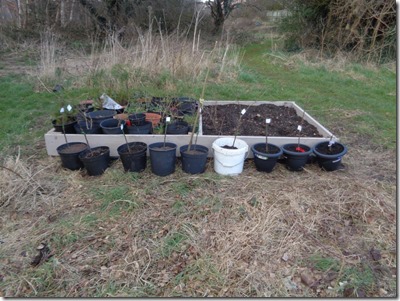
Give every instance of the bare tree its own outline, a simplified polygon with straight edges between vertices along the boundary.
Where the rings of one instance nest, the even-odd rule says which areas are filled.
[[[209,7],[211,11],[211,15],[214,20],[214,33],[218,33],[221,29],[225,21],[233,10],[240,6],[241,4],[245,2],[245,0],[208,0],[204,3]]]

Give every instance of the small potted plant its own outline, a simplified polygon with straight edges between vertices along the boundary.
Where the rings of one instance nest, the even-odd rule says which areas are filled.
[[[184,145],[180,147],[180,150],[182,162],[182,170],[187,173],[193,174],[197,174],[202,173],[205,171],[209,149],[205,146],[197,144],[198,131],[196,131],[197,126],[202,106],[204,102],[204,98],[200,98],[194,121],[192,127],[189,143],[188,145]],[[195,131],[197,133],[195,142],[193,145],[193,140]]]
[[[239,120],[235,130],[235,135],[233,138],[229,137],[225,138],[219,138],[214,141],[212,145],[212,149],[214,150],[214,169],[218,174],[225,175],[238,175],[243,171],[244,161],[247,156],[249,148],[248,144],[243,140],[237,138],[238,133],[240,127],[242,118],[246,112],[246,109],[243,109],[240,114]]]
[[[149,145],[149,151],[150,155],[151,167],[153,173],[159,176],[166,176],[175,172],[176,155],[176,151],[177,145],[174,143],[166,142],[166,139],[168,124],[170,121],[170,117],[166,117],[166,125],[164,133],[164,142],[157,142]]]
[[[140,172],[146,169],[147,156],[147,144],[140,142],[132,142],[128,143],[126,136],[123,130],[123,126],[121,123],[121,130],[123,134],[126,143],[121,145],[116,149],[119,155],[123,165],[125,171],[134,172]]]
[[[83,164],[79,158],[79,155],[88,148],[87,144],[80,142],[68,142],[65,129],[65,126],[62,120],[62,130],[64,137],[66,143],[59,146],[56,150],[60,157],[62,164],[62,166],[68,169],[73,170],[77,170],[83,168]],[[67,104],[66,111],[65,113],[65,109],[63,106],[60,110],[60,114],[62,115],[72,111],[72,106]],[[65,118],[60,118],[63,120]]]
[[[109,165],[110,157],[110,148],[107,146],[100,146],[91,148],[85,131],[81,130],[81,133],[84,135],[88,148],[79,154],[79,158],[82,162],[87,171],[89,176],[95,176],[102,175]]]
[[[76,133],[74,126],[77,122],[76,117],[76,113],[72,108],[69,112],[67,109],[66,113],[63,105],[62,109],[62,113],[61,110],[55,114],[54,113],[54,118],[52,121],[53,126],[56,132],[60,132],[68,134],[71,134]]]
[[[341,163],[342,158],[347,152],[347,147],[343,144],[333,140],[333,136],[332,135],[329,141],[321,142],[316,145],[315,146],[313,151],[316,156],[317,164],[323,169],[327,171],[333,171],[338,169]]]
[[[313,150],[308,146],[300,143],[300,137],[302,129],[302,124],[304,119],[304,115],[305,111],[303,111],[303,116],[300,124],[297,128],[298,134],[298,143],[292,143],[283,145],[282,147],[284,155],[287,159],[285,160],[287,169],[294,171],[302,171],[304,167],[308,161],[309,157]]]
[[[151,134],[153,130],[153,125],[151,121],[147,121],[145,113],[143,113],[143,109],[142,104],[134,104],[136,105],[131,105],[130,104],[129,109],[126,113],[128,114],[127,127],[126,129],[129,134]]]
[[[278,159],[283,153],[282,149],[278,146],[268,143],[268,129],[270,122],[271,124],[271,119],[267,117],[266,121],[265,138],[265,143],[259,143],[255,144],[251,147],[254,157],[254,162],[257,170],[260,171],[270,173],[275,166]]]

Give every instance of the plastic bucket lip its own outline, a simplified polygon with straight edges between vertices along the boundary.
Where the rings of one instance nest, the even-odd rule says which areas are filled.
[[[283,153],[288,155],[295,156],[304,156],[309,155],[313,152],[313,148],[310,147],[306,145],[302,144],[293,143],[289,143],[282,146]],[[292,146],[296,146],[298,145],[304,149],[309,149],[304,152],[294,152],[286,149],[287,147]]]
[[[321,153],[317,150],[318,146],[319,146],[330,143],[326,141],[323,142],[321,142],[315,145],[313,151],[317,156],[326,159],[335,159],[343,157],[346,153],[347,153],[348,149],[345,145],[339,142],[335,142],[336,144],[340,144],[343,148],[343,151],[339,153],[335,154],[325,154]]]
[[[248,145],[244,140],[238,139],[235,140],[235,146],[239,149],[226,149],[221,147],[228,144],[230,146],[233,142],[234,138],[228,137],[226,138],[219,138],[214,141],[212,145],[212,149],[217,152],[226,155],[233,155],[231,156],[243,154],[249,151],[249,147]]]
[[[259,155],[271,158],[273,158],[281,156],[283,153],[283,152],[282,148],[274,144],[268,143],[269,146],[271,146],[275,147],[279,149],[279,152],[277,153],[269,153],[261,152],[255,149],[255,147],[261,145],[265,145],[266,143],[264,142],[262,143],[257,143],[251,146],[251,149],[254,155]],[[261,157],[260,159],[262,159]]]
[[[86,149],[84,149],[75,153],[62,154],[65,155],[66,155],[66,156],[75,154],[85,151],[88,147],[88,145],[86,143],[82,142],[68,142],[70,143],[61,144],[63,145],[58,146],[56,150],[58,153],[69,146],[70,145],[79,145],[77,144],[85,145],[86,147]]]

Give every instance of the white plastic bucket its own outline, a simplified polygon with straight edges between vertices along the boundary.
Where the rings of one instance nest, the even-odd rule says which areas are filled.
[[[238,149],[226,149],[221,147],[227,145],[231,146],[233,142],[234,138],[220,138],[213,141],[212,148],[214,152],[214,169],[218,174],[225,175],[236,175],[240,174],[243,170],[244,161],[247,156],[249,150],[249,146],[245,141],[238,139],[235,140],[235,144],[234,146]]]

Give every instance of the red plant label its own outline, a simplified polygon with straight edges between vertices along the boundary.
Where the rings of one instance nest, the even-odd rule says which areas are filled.
[[[300,147],[296,147],[295,150],[298,152],[305,152],[305,150],[304,149]]]

